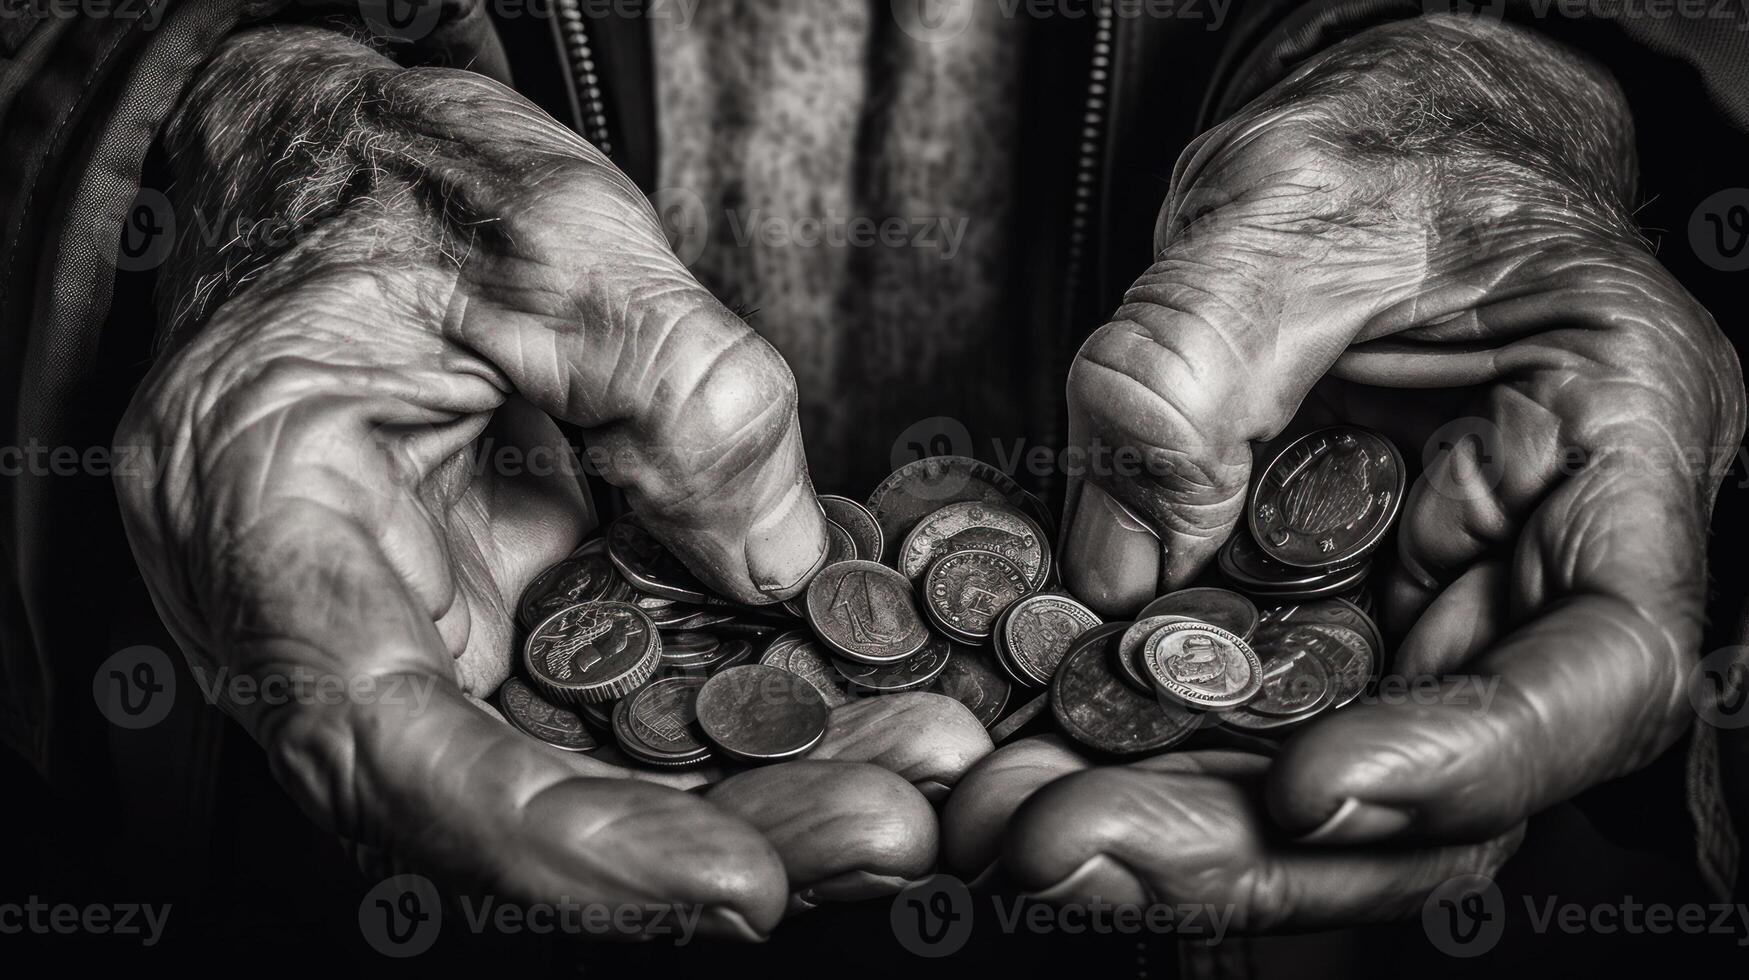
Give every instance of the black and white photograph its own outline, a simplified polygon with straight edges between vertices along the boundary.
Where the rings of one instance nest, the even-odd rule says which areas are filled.
[[[1245,980],[1741,974],[1749,965],[1749,238],[1749,0],[0,0],[0,968],[19,976],[664,977]]]

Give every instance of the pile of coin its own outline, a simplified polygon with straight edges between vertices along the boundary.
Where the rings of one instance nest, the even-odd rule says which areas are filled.
[[[1219,568],[1231,588],[1194,587],[1159,598],[1127,623],[1106,623],[1057,585],[1052,519],[1041,502],[996,468],[965,457],[933,456],[897,469],[862,503],[840,496],[821,496],[829,540],[827,561],[802,595],[779,605],[752,608],[713,594],[631,516],[623,517],[531,583],[520,603],[521,670],[499,690],[498,707],[521,730],[562,750],[591,751],[610,740],[631,763],[654,767],[691,766],[710,760],[752,765],[799,757],[820,744],[831,709],[857,698],[929,689],[961,700],[1001,743],[1050,712],[1064,732],[1090,748],[1119,756],[1159,751],[1217,720],[1237,730],[1278,733],[1355,700],[1375,675],[1384,653],[1365,587],[1371,558],[1398,513],[1403,462],[1387,441],[1365,430],[1339,427],[1299,439],[1261,472],[1243,528],[1221,552]],[[1016,688],[1042,692],[1018,706],[1008,704]]]

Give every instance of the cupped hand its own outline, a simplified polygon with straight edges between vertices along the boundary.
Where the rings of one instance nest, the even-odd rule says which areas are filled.
[[[252,234],[180,241],[162,284],[170,337],[120,427],[117,442],[150,450],[163,465],[118,487],[130,540],[158,609],[195,667],[293,691],[300,676],[330,695],[220,701],[265,749],[274,774],[316,822],[463,888],[520,900],[702,908],[705,932],[763,937],[799,892],[804,903],[890,890],[933,865],[937,836],[934,811],[912,782],[938,792],[990,745],[981,728],[957,702],[926,694],[844,709],[816,759],[737,774],[707,787],[703,775],[655,777],[551,749],[510,729],[479,704],[510,672],[516,598],[534,575],[575,548],[595,522],[556,417],[581,427],[599,475],[623,489],[646,523],[714,589],[748,603],[793,596],[825,558],[824,522],[804,465],[791,373],[775,351],[699,286],[669,251],[655,215],[638,190],[598,152],[510,91],[469,72],[400,69],[348,41],[309,29],[242,34],[208,67],[169,131],[184,227],[236,227]]]
[[[1018,884],[1063,900],[1094,895],[1233,902],[1241,929],[1292,928],[1401,914],[1449,876],[1491,869],[1508,854],[1525,818],[1588,787],[1645,765],[1679,738],[1693,717],[1684,688],[1701,639],[1707,529],[1720,466],[1744,432],[1744,386],[1735,355],[1712,319],[1647,252],[1628,218],[1634,179],[1632,131],[1615,84],[1574,56],[1513,28],[1450,18],[1426,18],[1368,32],[1330,50],[1185,152],[1157,229],[1158,260],[1081,350],[1068,382],[1072,441],[1091,452],[1071,497],[1063,557],[1066,584],[1105,613],[1118,616],[1199,574],[1242,517],[1256,452],[1321,424],[1353,422],[1386,432],[1421,469],[1405,499],[1395,551],[1380,562],[1386,628],[1397,635],[1396,690],[1321,719],[1289,739],[1274,760],[1226,753],[1180,753],[1123,767],[1101,767],[1059,742],[1028,742],[996,752],[959,786],[944,820],[948,860],[970,874],[997,860]],[[1141,466],[1101,465],[1127,446]]]

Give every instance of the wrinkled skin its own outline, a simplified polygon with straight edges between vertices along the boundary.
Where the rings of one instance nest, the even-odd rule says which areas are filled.
[[[778,355],[698,285],[672,255],[644,197],[597,152],[507,89],[468,72],[398,69],[366,50],[319,31],[282,30],[235,38],[207,71],[172,127],[180,208],[256,221],[301,220],[278,249],[184,240],[164,281],[175,334],[133,401],[116,441],[160,453],[162,472],[118,485],[129,536],[158,609],[198,668],[261,680],[303,672],[352,684],[359,697],[220,704],[262,744],[276,776],[311,817],[344,837],[451,884],[513,900],[702,907],[705,934],[763,938],[789,908],[892,891],[936,862],[936,800],[991,743],[957,701],[925,693],[840,708],[828,743],[811,760],[736,774],[643,772],[551,749],[512,730],[481,702],[509,674],[516,598],[535,573],[570,552],[595,523],[577,475],[554,465],[566,445],[552,417],[576,423],[645,520],[715,588],[749,603],[795,594],[825,555],[824,523],[803,465],[792,376]],[[526,466],[478,464],[481,447],[527,451]],[[396,681],[431,692],[428,705],[391,694]]]
[[[1407,493],[1395,557],[1382,565],[1385,628],[1401,637],[1395,673],[1444,680],[1452,697],[1358,704],[1293,736],[1273,760],[1238,752],[1183,752],[1122,766],[1103,765],[1052,737],[1003,747],[962,780],[944,817],[944,857],[966,876],[994,866],[1021,888],[1055,899],[1234,903],[1235,928],[1253,931],[1311,927],[1403,915],[1452,875],[1496,869],[1536,811],[1647,763],[1678,739],[1693,717],[1684,690],[1701,638],[1706,530],[1725,455],[1742,439],[1744,384],[1732,350],[1710,317],[1643,248],[1627,217],[1634,172],[1626,112],[1612,82],[1544,43],[1502,26],[1431,17],[1368,32],[1328,52],[1185,152],[1157,230],[1158,262],[1136,282],[1114,319],[1083,346],[1068,382],[1072,442],[1157,450],[1168,465],[1140,472],[1093,471],[1072,491],[1064,551],[1066,583],[1109,615],[1130,612],[1159,585],[1178,588],[1205,567],[1242,513],[1255,450],[1321,424],[1342,420],[1379,428],[1429,465]],[[1464,678],[1493,686],[1491,699],[1454,695]]]

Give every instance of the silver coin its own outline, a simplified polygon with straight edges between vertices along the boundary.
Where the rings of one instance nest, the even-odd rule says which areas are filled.
[[[1260,548],[1275,561],[1297,568],[1323,568],[1355,561],[1376,548],[1400,512],[1407,471],[1395,445],[1378,433],[1355,426],[1337,426],[1310,433],[1284,448],[1261,472],[1246,507],[1249,527]]]
[[[1115,674],[1109,650],[1129,624],[1110,622],[1088,631],[1078,638],[1051,681],[1051,708],[1061,729],[1080,744],[1100,752],[1122,757],[1157,753],[1187,738],[1202,722],[1202,713],[1161,698],[1138,693]],[[1216,629],[1198,624],[1184,624],[1197,629]]]
[[[1142,661],[1159,692],[1193,709],[1200,710],[1217,710],[1239,706],[1255,697],[1261,684],[1262,668],[1257,656],[1241,638],[1225,630],[1202,623],[1167,623],[1149,636],[1143,648]]]
[[[575,605],[552,615],[532,629],[523,647],[525,671],[546,698],[567,706],[615,700],[626,696],[650,679],[660,662],[661,640],[653,621],[637,607],[624,602],[602,601]]]
[[[1273,607],[1264,611],[1261,618],[1262,623],[1282,623],[1290,625],[1327,625],[1345,628],[1360,634],[1367,649],[1365,676],[1359,679],[1359,687],[1355,686],[1350,672],[1363,668],[1346,658],[1332,664],[1339,678],[1336,708],[1352,703],[1377,677],[1385,660],[1382,635],[1375,621],[1361,606],[1344,599],[1332,598]]]
[[[597,743],[577,714],[550,704],[525,682],[512,676],[500,688],[496,699],[501,712],[515,727],[547,744],[568,752],[585,752],[597,749]]]
[[[834,708],[850,702],[844,679],[832,665],[830,659],[811,636],[797,631],[776,638],[759,659],[759,663],[788,671],[806,680],[813,685],[829,708]]]
[[[711,749],[703,740],[697,726],[696,699],[705,682],[702,678],[674,677],[656,681],[616,704],[612,718],[612,728],[618,745],[625,754],[636,761],[658,767],[684,767],[702,763],[711,757]]]
[[[833,495],[820,495],[819,500],[828,519],[848,532],[856,546],[856,557],[863,560],[881,561],[885,546],[884,536],[880,525],[871,512],[860,503],[845,497]]]
[[[858,547],[854,538],[847,529],[828,518],[826,522],[828,546],[825,564],[834,564],[859,558]]]
[[[1142,662],[1142,652],[1148,639],[1161,628],[1172,623],[1184,622],[1193,623],[1202,622],[1192,617],[1177,615],[1154,615],[1138,619],[1125,631],[1115,648],[1117,673],[1143,693],[1154,693],[1155,684]]]
[[[1001,633],[1004,665],[1017,675],[1015,679],[1026,686],[1039,687],[1047,685],[1078,636],[1101,624],[1099,617],[1084,605],[1069,597],[1050,593],[1039,593],[1017,600],[1003,619]]]
[[[876,664],[862,663],[832,657],[832,665],[847,682],[853,694],[890,694],[919,689],[928,686],[942,673],[952,653],[952,644],[943,637],[930,635],[922,648],[910,657],[896,663]]]
[[[705,604],[708,591],[690,570],[649,532],[634,514],[617,518],[609,527],[607,534],[607,553],[613,564],[632,586],[647,594],[695,604]]]
[[[1304,627],[1328,635],[1333,643],[1318,647],[1316,652],[1324,658],[1332,678],[1333,696],[1329,708],[1335,710],[1346,706],[1356,700],[1366,690],[1374,676],[1375,662],[1371,647],[1366,638],[1356,630],[1332,624],[1319,624]]]
[[[998,553],[1022,568],[1032,589],[1043,588],[1051,572],[1050,548],[1043,529],[1024,513],[1007,504],[972,501],[951,504],[925,516],[912,528],[899,550],[896,568],[908,579],[916,583],[934,562],[945,554],[966,550],[983,550]]]
[[[1296,630],[1296,641],[1274,648],[1264,668],[1262,684],[1256,697],[1243,707],[1251,713],[1279,718],[1302,719],[1329,706],[1334,695],[1334,687],[1330,671],[1325,660],[1306,640],[1300,630]]]
[[[518,605],[518,623],[524,630],[531,629],[542,620],[567,606],[583,602],[607,600],[623,601],[631,597],[633,589],[619,574],[596,539],[536,576],[524,591]]]
[[[930,634],[917,610],[909,581],[890,568],[876,563],[857,560],[838,563],[822,570],[808,586],[804,604],[808,620],[816,635],[832,653],[859,662],[875,664],[902,662],[922,649]]]
[[[745,762],[768,763],[800,757],[816,747],[826,733],[829,709],[816,688],[803,677],[771,665],[748,664],[719,672],[708,680],[697,695],[696,712],[700,727],[708,740],[726,755]]]
[[[1029,591],[1026,576],[1016,564],[997,553],[971,550],[953,552],[942,557],[932,565],[923,580],[922,602],[929,619],[950,638],[966,644],[978,645],[989,639],[993,622],[1014,602]]]
[[[885,544],[882,561],[895,564],[897,552],[905,537],[922,518],[935,510],[956,502],[977,501],[994,504],[1003,503],[1019,508],[1043,528],[1050,529],[1053,525],[1052,516],[1037,498],[1023,489],[1006,474],[992,466],[967,457],[943,455],[924,458],[902,466],[881,483],[869,497],[867,506],[881,527]]]
[[[988,660],[986,656],[969,650],[955,650],[930,690],[960,700],[987,729],[995,724],[1007,703],[1012,689],[1007,679]]]
[[[1370,557],[1352,564],[1323,570],[1294,569],[1271,560],[1257,545],[1247,530],[1238,527],[1218,553],[1217,563],[1222,575],[1239,590],[1249,595],[1273,602],[1305,601],[1333,596],[1353,589],[1365,581],[1371,570]]]
[[[1259,622],[1260,614],[1256,605],[1244,596],[1226,589],[1206,587],[1179,590],[1157,598],[1142,609],[1137,617],[1138,621],[1157,616],[1182,616],[1223,628],[1249,641]]]

